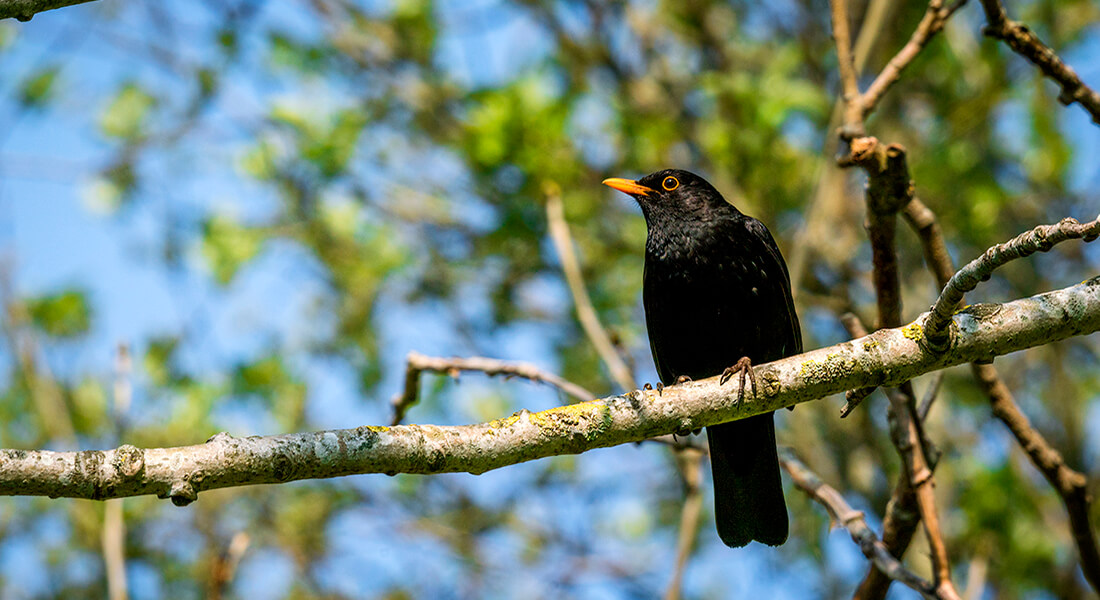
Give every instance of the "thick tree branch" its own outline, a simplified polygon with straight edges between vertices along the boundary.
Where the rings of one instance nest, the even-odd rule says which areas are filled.
[[[924,373],[967,362],[987,362],[996,356],[1100,330],[1100,281],[1099,277],[1068,288],[1000,305],[979,305],[955,314],[954,326],[960,335],[946,352],[929,351],[923,335],[925,316],[902,328],[881,330],[862,338],[755,367],[760,395],[738,402],[739,388],[736,379],[721,386],[718,376],[656,390],[648,390],[531,413],[524,411],[487,423],[463,426],[410,425],[393,427],[372,427],[259,437],[235,438],[223,432],[202,444],[187,447],[141,449],[127,445],[112,450],[72,452],[0,450],[0,495],[38,495],[100,499],[156,493],[182,506],[195,500],[200,490],[366,473],[477,473],[548,456],[577,453],[743,418],[820,398],[855,387],[896,385]]]
[[[84,3],[92,1],[93,0],[0,0],[0,19],[15,18],[21,21],[29,21],[37,13]]]
[[[1043,75],[1055,81],[1062,89],[1057,99],[1064,105],[1079,103],[1090,115],[1094,123],[1100,124],[1100,94],[1084,84],[1074,70],[1060,59],[1058,55],[1041,41],[1027,26],[1008,18],[1005,9],[1000,0],[981,0],[988,22],[982,33],[990,37],[1004,41],[1011,49],[1037,66]]]

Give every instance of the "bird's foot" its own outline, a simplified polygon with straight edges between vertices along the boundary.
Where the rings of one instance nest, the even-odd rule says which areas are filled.
[[[656,385],[656,391],[657,389],[659,395],[663,396],[663,392],[664,386],[663,382],[659,381]]]
[[[643,385],[643,390],[649,391],[654,389],[652,385],[648,382]]]
[[[676,378],[675,384],[680,384],[692,381],[691,377],[690,377],[686,375],[682,375]]]
[[[745,395],[745,390],[746,378],[751,383],[752,395],[755,398],[757,394],[757,385],[755,376],[750,359],[746,356],[739,359],[735,365],[726,368],[723,372],[720,379],[720,385],[724,384],[735,375],[739,375],[739,381],[740,385],[736,404],[740,404]]]

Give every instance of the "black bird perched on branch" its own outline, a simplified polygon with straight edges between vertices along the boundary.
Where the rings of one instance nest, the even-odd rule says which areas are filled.
[[[802,352],[801,331],[793,303],[788,271],[777,245],[763,223],[738,211],[705,179],[684,170],[662,170],[635,181],[615,178],[602,182],[635,198],[643,211],[648,230],[644,268],[643,297],[651,351],[662,383],[668,385],[690,378],[739,375],[743,395],[747,376],[754,394],[756,386],[750,362],[766,362]],[[754,540],[777,547],[788,537],[788,519],[782,491],[772,412],[707,428],[714,483],[716,524],[723,543],[738,548]]]

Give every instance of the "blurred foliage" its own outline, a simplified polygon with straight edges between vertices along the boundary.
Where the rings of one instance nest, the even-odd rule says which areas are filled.
[[[826,3],[487,0],[473,3],[323,0],[294,4],[234,0],[204,4],[97,2],[44,14],[28,24],[0,23],[0,60],[11,66],[2,106],[37,137],[17,128],[2,157],[70,161],[51,140],[77,136],[95,159],[77,169],[48,168],[68,195],[81,196],[118,243],[164,269],[172,328],[108,330],[118,296],[100,293],[99,273],[81,273],[35,292],[5,295],[0,441],[6,447],[172,446],[198,443],[222,429],[241,435],[389,422],[389,400],[401,384],[405,351],[531,360],[599,394],[617,391],[580,329],[548,235],[542,190],[558,185],[595,308],[641,380],[653,379],[639,299],[645,227],[635,205],[598,184],[607,176],[636,176],[671,165],[702,173],[741,208],[768,223],[787,256],[805,256],[796,284],[807,349],[845,339],[836,316],[847,309],[875,321],[859,172],[829,178],[838,89]],[[133,597],[654,597],[670,579],[685,488],[663,447],[644,444],[510,467],[481,477],[372,477],[209,492],[185,510],[150,497],[125,501],[127,572]],[[936,211],[954,257],[961,262],[1037,223],[1098,214],[1097,130],[1026,62],[980,34],[981,8],[971,2],[919,56],[867,123],[872,135],[906,145],[917,194]],[[957,582],[987,565],[984,598],[1087,597],[1060,502],[996,421],[967,373],[951,371],[927,428],[944,453],[936,479]],[[815,504],[789,490],[793,540],[781,549],[726,550],[717,540],[706,508],[685,580],[686,598],[846,596],[864,573],[864,559]],[[103,598],[102,505],[29,498],[0,502],[0,555],[21,557],[0,562],[0,598]],[[898,472],[881,399],[874,397],[848,420],[838,420],[835,401],[812,403],[779,418],[779,437],[858,507],[881,518]],[[997,361],[1032,422],[1096,482],[1097,349],[1094,340],[1079,339]],[[409,421],[443,423],[480,421],[564,400],[536,385],[464,375],[457,381],[427,375]],[[1034,0],[1009,7],[1095,85],[1100,8],[1087,0]],[[1012,299],[1078,281],[1096,272],[1095,251],[1068,246],[1006,269],[974,294],[973,301]],[[855,33],[875,31],[864,73],[864,86],[905,42],[924,11],[922,3],[888,3],[878,22],[863,23],[870,1],[852,1]],[[906,318],[927,307],[937,291],[912,234],[899,233]],[[252,540],[231,583],[219,590],[213,574],[238,531]],[[118,373],[110,348],[133,334],[134,372]],[[122,380],[134,384],[133,404],[120,409],[113,391]],[[919,541],[905,558],[918,570],[928,562]]]
[[[26,300],[27,309],[35,326],[47,335],[65,338],[78,336],[87,332],[91,322],[91,310],[85,293],[77,290],[68,290]]]

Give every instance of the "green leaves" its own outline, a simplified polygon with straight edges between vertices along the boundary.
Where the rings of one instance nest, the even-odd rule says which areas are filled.
[[[328,117],[315,115],[305,106],[282,104],[273,109],[270,117],[273,122],[288,126],[294,138],[300,158],[311,164],[322,179],[331,179],[345,172],[354,154],[359,137],[367,121],[367,115],[359,108],[345,108]],[[270,150],[265,150],[263,155],[252,159],[251,166],[261,173],[270,173],[267,164],[255,162],[258,158],[271,159]]]
[[[217,215],[208,219],[204,224],[201,251],[217,282],[223,285],[228,284],[242,267],[259,253],[266,235],[258,229],[242,225],[228,215]]]
[[[86,334],[90,327],[92,315],[85,292],[73,288],[53,294],[32,298],[26,301],[27,308],[35,327],[48,335],[61,338],[72,338]]]
[[[31,108],[41,108],[51,101],[55,93],[60,67],[56,66],[48,66],[33,73],[23,80],[20,85],[19,100],[24,107]]]
[[[100,116],[99,125],[102,133],[106,136],[119,139],[132,141],[144,133],[149,115],[156,104],[156,98],[136,83],[129,83],[122,86]]]

